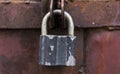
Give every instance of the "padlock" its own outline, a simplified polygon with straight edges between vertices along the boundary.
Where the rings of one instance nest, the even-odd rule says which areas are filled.
[[[46,28],[48,19],[50,16],[50,12],[47,13],[44,17],[42,21],[41,31],[40,40],[39,58],[39,64],[46,66],[74,66],[76,62],[75,53],[75,42],[76,36],[74,36],[74,26],[72,18],[65,10],[64,15],[68,22],[69,27],[68,29],[68,33],[70,34],[66,35],[47,35],[47,30],[46,32],[47,26]],[[56,14],[61,14],[61,10],[54,10],[53,13]]]

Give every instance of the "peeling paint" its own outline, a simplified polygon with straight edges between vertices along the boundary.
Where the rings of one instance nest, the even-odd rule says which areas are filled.
[[[50,39],[52,39],[56,36],[52,35],[46,36]]]
[[[51,53],[48,54],[51,55]]]
[[[39,53],[40,55],[40,59],[39,61],[41,65],[45,65],[47,64],[49,65],[51,62],[52,66],[67,66],[66,64],[67,62],[68,66],[74,66],[75,64],[75,57],[74,59],[75,53],[75,46],[74,44],[76,36],[70,36],[68,35],[69,36],[63,35],[56,35],[50,36],[52,37],[56,37],[52,39],[47,38],[49,37],[48,36],[50,37],[49,35],[44,35],[46,36],[41,36],[41,41],[43,37],[44,39],[45,37],[45,42],[44,42],[40,44],[41,46],[40,48],[44,47],[44,51]],[[72,37],[72,39],[70,38]],[[73,39],[73,41],[71,40]],[[68,59],[69,57],[69,61]],[[49,61],[50,63],[48,63]],[[58,38],[59,37],[61,38]],[[41,49],[40,50],[41,52]],[[41,63],[42,62],[44,63]]]
[[[54,52],[54,46],[51,45],[50,47],[52,52],[53,50]]]
[[[45,62],[45,66],[46,65],[50,66],[52,64],[49,62]]]
[[[71,47],[68,48],[71,49]]]
[[[75,59],[73,55],[72,55],[70,51],[69,52],[70,55],[66,64],[68,66],[74,66],[75,64]]]
[[[66,35],[64,36],[58,36],[58,38],[66,38],[68,36]]]
[[[76,37],[75,36],[71,37],[73,36],[70,37],[73,42]]]
[[[43,50],[44,50],[44,47],[40,48]]]

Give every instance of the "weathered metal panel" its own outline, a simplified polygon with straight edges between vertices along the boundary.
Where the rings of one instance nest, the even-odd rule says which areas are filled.
[[[41,13],[41,4],[40,2],[28,3],[29,4],[23,3],[18,3],[20,2],[16,3],[4,3],[0,2],[0,28],[14,28],[12,29],[19,28],[40,28],[40,24],[42,16]]]
[[[78,74],[79,67],[82,62],[81,60],[82,58],[82,40],[83,39],[82,35],[82,30],[79,30],[75,32],[78,37],[76,41],[77,41],[77,45],[76,53],[77,51],[76,56],[80,56],[76,58],[77,61],[76,66],[72,67],[66,67],[62,66],[56,67],[46,67],[39,65],[39,59],[38,61],[39,55],[39,42],[40,30],[0,30],[0,74],[57,74],[67,74],[65,73],[74,74]],[[55,34],[61,33],[62,35],[65,31],[68,32],[65,30],[60,31],[56,30],[51,30],[50,33]],[[80,31],[81,33],[79,33]]]
[[[68,3],[67,7],[66,8],[66,9],[72,16],[75,22],[76,27],[96,27],[111,26],[120,26],[120,1],[83,1],[75,0],[74,2]]]
[[[119,70],[120,66],[120,58],[119,52],[120,34],[119,27],[116,27],[120,25],[120,1],[108,0],[110,1],[86,1],[74,0],[67,3],[66,9],[72,16],[74,20],[75,24],[76,27],[85,28],[94,27],[106,27],[100,29],[99,28],[95,29],[85,29],[83,37],[83,30],[78,29],[77,28],[75,32],[77,36],[76,55],[76,66],[72,67],[45,67],[38,64],[39,62],[38,58],[39,48],[39,40],[40,30],[0,30],[0,74],[52,74],[67,74],[65,73],[74,74],[82,74],[80,73],[87,74],[119,74],[120,72]],[[10,28],[14,29],[19,28],[26,28],[24,29],[31,28],[40,28],[40,25],[42,17],[42,13],[46,13],[48,10],[48,7],[46,11],[46,7],[50,4],[49,3],[42,3],[45,4],[49,4],[47,5],[42,5],[42,12],[41,9],[41,4],[40,2],[28,3],[16,3],[12,2],[14,3],[0,3],[0,28]],[[59,33],[63,34],[65,30],[59,30],[55,29],[50,31],[49,32],[57,34]],[[107,27],[104,26],[117,26],[115,27]],[[45,2],[45,0],[41,0]],[[107,28],[109,29],[104,29]]]
[[[115,30],[111,31],[103,29],[90,29],[92,30],[88,30],[87,33],[86,48],[86,62],[87,70],[87,74],[119,74],[120,72],[120,53],[119,55],[120,49],[120,30]]]
[[[37,29],[36,31],[30,30],[0,30],[0,74],[42,74],[41,72],[39,73],[38,67],[39,69],[38,59],[38,55],[39,41],[39,37],[40,33]]]
[[[91,27],[95,27],[112,26],[119,26],[120,24],[120,6],[120,1],[85,1],[76,0],[72,1],[68,1],[68,2],[65,6],[65,10],[67,10],[72,16],[74,20],[76,28],[77,27],[82,27],[80,28]],[[0,28],[40,28],[41,21],[43,17],[43,13],[44,14],[49,11],[49,1],[42,1],[42,3],[41,5],[41,1],[30,1],[30,3],[27,1],[23,1],[23,3],[21,3],[21,0],[16,1],[16,0],[11,1],[11,3],[1,3],[6,1],[4,1],[4,0],[0,2],[0,16],[1,14],[0,21]],[[41,9],[42,7],[42,11]],[[29,3],[26,3],[27,2]]]
[[[18,1],[16,2],[21,1],[29,1],[27,2],[32,1],[42,1],[40,0],[0,0],[0,2],[6,2],[4,1],[9,2],[13,2]]]
[[[93,27],[97,27],[112,26],[120,26],[120,1],[112,0],[90,0],[86,1],[80,0],[72,0],[74,1],[69,0],[68,1],[65,6],[65,10],[69,12],[67,13],[70,13],[73,18],[76,27],[84,28]],[[49,4],[47,0],[43,0],[42,3],[43,9],[44,7],[47,8],[42,10],[44,14],[45,13],[48,11],[49,11]]]

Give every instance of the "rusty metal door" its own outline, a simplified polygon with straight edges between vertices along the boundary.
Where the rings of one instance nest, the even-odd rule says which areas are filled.
[[[58,66],[60,67],[48,67],[42,66],[38,64],[38,56],[40,28],[42,18],[45,13],[48,12],[49,3],[48,0],[29,0],[31,1],[23,0],[0,0],[0,74],[67,74],[65,73],[74,74],[119,74],[120,72],[120,53],[119,55],[120,49],[119,45],[120,43],[120,1],[114,0],[88,0],[84,1],[80,0],[68,0],[65,6],[65,10],[69,12],[73,18],[74,19],[75,27],[75,35],[77,36],[76,49],[76,62],[77,60],[76,66],[72,67]],[[49,28],[49,33],[56,34],[60,33],[58,34],[66,33],[66,29],[62,28],[58,29],[54,28]]]

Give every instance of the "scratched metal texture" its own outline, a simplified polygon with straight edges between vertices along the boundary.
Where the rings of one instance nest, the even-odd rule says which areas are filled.
[[[57,74],[55,73],[60,74],[67,74],[65,73],[74,74],[80,74],[79,71],[80,67],[83,62],[82,60],[83,58],[82,59],[83,55],[83,52],[82,54],[83,50],[83,30],[79,29],[75,31],[75,36],[79,37],[77,38],[76,39],[76,44],[77,42],[76,47],[77,45],[76,50],[76,55],[74,56],[78,56],[80,57],[76,57],[76,65],[72,67],[61,66],[49,67],[42,66],[41,68],[41,72],[44,74]],[[57,30],[54,29],[52,30],[51,30],[49,34],[64,34],[68,31],[67,30],[63,30],[65,29],[62,30],[60,29],[61,30],[55,29]]]
[[[76,62],[75,55],[75,49],[76,51],[75,46],[76,36],[60,35],[41,35],[40,38],[40,42],[39,57],[39,64],[46,66],[75,66]]]
[[[120,26],[120,1],[88,1],[90,2],[75,0],[77,1],[72,2],[74,3],[69,3],[66,9],[72,16],[75,22],[76,27],[96,27],[111,26]]]
[[[72,67],[63,67],[65,66],[57,67],[45,67],[38,64],[39,62],[38,58],[39,54],[39,44],[40,30],[36,28],[40,28],[40,24],[44,14],[48,11],[46,7],[50,4],[45,3],[41,3],[49,0],[42,0],[42,2],[38,3],[32,3],[28,4],[24,3],[10,3],[4,4],[6,3],[0,3],[0,28],[3,30],[0,30],[0,74],[67,74],[65,73],[74,74],[118,74],[120,73],[119,68],[120,70],[120,61],[119,46],[120,40],[120,28],[118,27],[120,24],[120,1],[111,0],[99,1],[92,0],[86,1],[74,0],[68,1],[67,5],[65,8],[72,16],[74,20],[76,29],[75,34],[77,36],[76,45],[76,66]],[[60,31],[53,29],[48,32],[56,34],[60,33],[61,34],[65,32],[64,30],[58,30]],[[85,29],[83,30],[79,28],[89,28],[91,27],[95,27],[92,29]],[[114,26],[117,28],[111,27],[106,27],[109,26]],[[27,29],[29,28],[34,28],[36,29]],[[108,29],[103,29],[105,28],[110,28]],[[46,6],[45,8],[43,7]],[[102,27],[100,28],[97,27]]]
[[[65,5],[65,10],[69,12],[73,18],[75,23],[75,26],[78,27],[82,28],[95,27],[113,26],[119,26],[120,24],[120,1],[110,0],[104,0],[106,1],[100,0],[90,0],[86,1],[80,0],[68,0],[68,1]],[[11,0],[11,3],[1,3],[5,1],[6,0],[2,0],[1,2],[0,0],[0,23],[0,28],[40,28],[41,22],[42,19],[45,14],[49,11],[49,7],[50,1],[48,0],[35,0],[37,1],[30,0],[30,3],[24,3],[27,1],[19,0]],[[23,3],[19,2],[22,1]]]
[[[24,2],[26,1],[11,1],[11,3],[7,3],[4,1],[5,2],[1,1],[0,2],[0,28],[12,28],[10,29],[19,28],[40,28],[41,18],[42,20],[41,9],[41,3],[40,1],[36,1],[32,2],[32,1],[29,3]]]
[[[69,74],[77,74],[78,72],[79,66],[81,62],[80,60],[82,56],[81,52],[79,51],[82,51],[82,47],[80,46],[82,42],[82,33],[79,34],[79,31],[76,31],[76,35],[80,37],[77,40],[77,47],[78,45],[77,52],[77,56],[79,55],[79,57],[77,57],[77,61],[77,65],[73,67],[66,67],[62,66],[58,67],[46,67],[39,65],[39,44],[40,30],[0,30],[0,74],[57,74],[55,73],[60,74],[66,74],[66,72],[69,72]],[[65,30],[63,31],[59,30],[61,31],[55,30],[51,30],[50,33],[58,34],[58,33],[62,34],[62,32],[66,32]],[[56,32],[53,31],[58,31],[58,32],[54,33]]]
[[[73,1],[68,0],[68,1],[65,6],[65,10],[69,12],[73,18],[73,19],[75,23],[75,27],[84,28],[95,27],[99,27],[114,26],[120,26],[120,1],[110,0],[90,0],[86,1],[80,0],[71,0]],[[45,14],[48,10],[49,12],[48,4],[45,3],[49,2],[47,0],[43,0],[42,5],[43,7],[41,8],[43,8],[42,10]],[[45,6],[46,8],[45,10],[44,8]]]
[[[39,39],[39,35],[40,35],[39,31],[35,31],[31,30],[30,31],[22,30],[0,30],[0,74],[39,74],[38,71],[39,71],[38,68],[39,67],[38,62],[38,55],[37,51],[38,53]]]
[[[86,63],[87,69],[86,67],[87,73],[88,74],[119,74],[120,72],[120,53],[119,55],[120,49],[120,30],[114,30],[110,31],[105,29],[90,29],[85,33],[87,33],[86,44]]]

